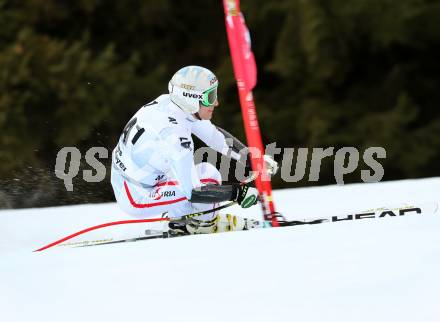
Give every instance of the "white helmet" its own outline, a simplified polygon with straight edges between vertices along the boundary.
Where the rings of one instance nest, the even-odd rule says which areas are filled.
[[[198,66],[186,66],[175,73],[169,83],[168,87],[171,101],[180,107],[184,111],[190,114],[198,113],[201,104],[204,106],[209,106],[215,104],[217,97],[217,93],[218,81],[216,76],[208,69]]]

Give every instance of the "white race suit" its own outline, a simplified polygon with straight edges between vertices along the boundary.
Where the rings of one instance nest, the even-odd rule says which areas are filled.
[[[191,195],[194,188],[207,184],[221,184],[221,174],[212,164],[205,162],[194,165],[194,144],[192,138],[193,133],[208,146],[221,153],[226,155],[229,149],[224,136],[209,120],[199,120],[185,113],[169,99],[169,95],[162,95],[154,101],[141,107],[125,127],[117,145],[112,154],[112,165],[111,182],[117,202],[124,212],[138,218],[159,217],[167,211],[169,217],[177,217],[187,214],[211,209],[217,204],[190,203]],[[240,158],[236,153],[234,158]]]

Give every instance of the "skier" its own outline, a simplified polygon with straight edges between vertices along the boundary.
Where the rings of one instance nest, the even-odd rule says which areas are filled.
[[[246,208],[256,204],[258,193],[256,189],[248,184],[222,185],[222,178],[220,173],[212,164],[205,162],[195,165],[193,153],[194,149],[192,134],[198,137],[208,146],[225,155],[230,151],[230,157],[242,162],[238,147],[245,146],[225,131],[214,126],[210,121],[215,109],[219,105],[217,96],[218,80],[210,70],[199,66],[187,66],[176,72],[168,84],[169,94],[162,95],[153,101],[141,107],[124,128],[118,143],[112,154],[112,165],[111,182],[117,202],[124,212],[138,218],[142,218],[166,214],[170,219],[169,228],[180,233],[208,233],[221,231],[246,229],[250,221],[235,216],[219,214],[214,212],[183,223],[172,219],[191,213],[204,211],[215,208],[219,202],[231,200]],[[270,156],[264,156],[269,174],[274,174],[279,166]],[[235,140],[231,152],[226,140],[225,135]]]

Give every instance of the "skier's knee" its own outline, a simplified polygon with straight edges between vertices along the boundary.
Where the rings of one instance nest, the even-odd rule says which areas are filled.
[[[220,185],[222,182],[222,178],[221,174],[217,168],[213,165],[210,163],[206,162],[202,162],[202,163],[197,164],[196,168],[199,175],[199,177],[202,183],[207,184],[216,184]]]

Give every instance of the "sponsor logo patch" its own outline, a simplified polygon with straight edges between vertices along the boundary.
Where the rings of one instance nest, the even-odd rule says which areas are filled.
[[[185,84],[182,83],[180,86],[182,88],[189,90],[194,90],[195,88],[196,87],[191,85]]]
[[[195,98],[201,100],[203,99],[203,95],[199,94],[190,93],[186,92],[183,92],[183,96],[191,98]]]
[[[157,189],[151,192],[149,196],[151,198],[155,200],[159,200],[163,198],[161,197],[174,197],[176,196],[176,192],[175,191],[171,191],[167,190],[161,191],[160,188],[157,188]]]
[[[210,83],[211,87],[213,84],[217,82],[217,78],[215,77],[213,77],[210,81]]]

